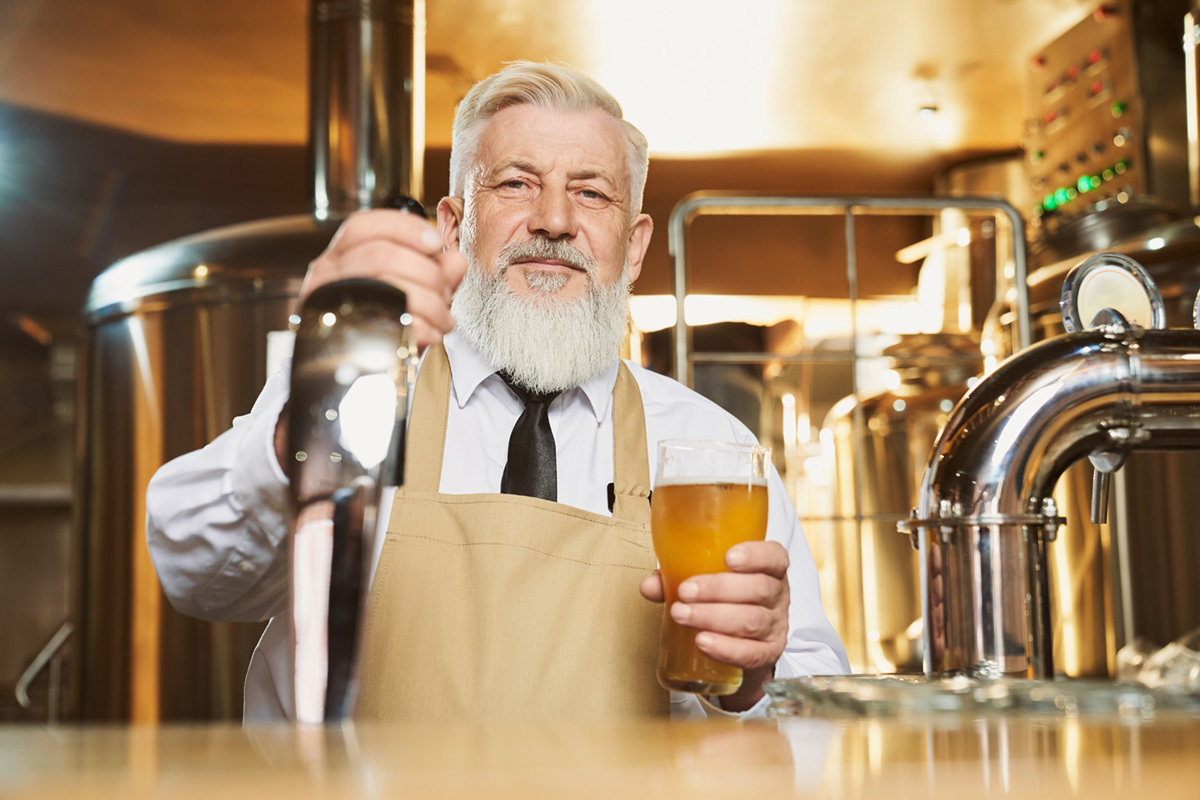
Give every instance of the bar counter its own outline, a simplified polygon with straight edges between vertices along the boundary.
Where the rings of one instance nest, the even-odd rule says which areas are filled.
[[[971,717],[957,714],[899,718],[794,718],[760,722],[501,723],[313,727],[212,725],[0,727],[0,798],[202,798],[206,800],[336,798],[653,798],[898,797],[961,796],[1128,798],[1194,798],[1200,795],[1200,715],[1162,715],[1151,721],[1113,717],[1001,715]]]

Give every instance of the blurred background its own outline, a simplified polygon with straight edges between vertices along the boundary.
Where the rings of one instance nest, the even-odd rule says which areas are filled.
[[[773,448],[820,568],[826,607],[860,672],[920,672],[920,603],[913,552],[894,524],[909,513],[933,436],[956,401],[999,358],[1062,329],[1056,302],[1065,269],[1090,251],[1124,248],[1144,256],[1180,324],[1189,324],[1196,283],[1194,75],[1188,0],[858,0],[636,0],[430,0],[402,3],[313,3],[308,0],[8,0],[0,5],[0,641],[0,720],[165,720],[239,717],[242,674],[261,624],[208,625],[179,617],[161,597],[141,539],[145,482],[161,462],[209,441],[249,408],[274,359],[267,341],[286,328],[290,297],[342,206],[314,218],[314,100],[324,83],[310,56],[312,9],[401,7],[398,26],[411,38],[411,70],[388,77],[411,99],[408,187],[431,207],[445,193],[453,108],[473,83],[512,59],[559,60],[591,74],[613,91],[652,146],[645,205],[657,228],[635,295],[628,356],[691,383],[741,418]],[[1087,525],[1089,473],[1065,479],[1061,507],[1074,527],[1055,548],[1058,667],[1069,675],[1111,674],[1114,652],[1137,633],[1163,643],[1200,622],[1187,486],[1198,465],[1154,460],[1116,489],[1122,511],[1108,525]],[[269,268],[213,243],[250,235],[217,233],[197,245],[183,238],[262,220],[286,220],[304,235],[271,251]],[[686,293],[686,329],[676,323]]]

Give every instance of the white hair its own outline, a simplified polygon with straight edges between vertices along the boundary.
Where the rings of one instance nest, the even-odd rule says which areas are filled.
[[[450,196],[465,197],[467,179],[477,158],[480,135],[487,122],[493,115],[507,107],[523,104],[561,112],[585,112],[598,109],[604,111],[620,123],[628,143],[628,163],[631,199],[630,208],[631,219],[640,212],[648,168],[648,144],[644,135],[623,117],[621,106],[609,92],[588,76],[561,65],[520,61],[508,64],[503,69],[476,84],[458,105],[453,126],[450,162]]]

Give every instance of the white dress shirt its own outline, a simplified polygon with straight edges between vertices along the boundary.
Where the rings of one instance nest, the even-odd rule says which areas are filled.
[[[180,612],[209,620],[263,620],[288,610],[288,563],[279,546],[287,531],[286,506],[287,480],[274,454],[274,428],[289,392],[290,363],[269,380],[251,411],[208,446],[167,463],[152,478],[147,493],[147,531],[149,548],[165,593]],[[440,491],[447,494],[498,492],[511,431],[524,405],[463,338],[453,332],[444,339],[453,377]],[[558,452],[558,501],[608,516],[608,486],[613,480],[612,392],[617,372],[617,363],[580,387],[563,392],[550,406],[549,417]],[[846,654],[821,605],[817,572],[796,513],[777,473],[771,468],[767,540],[779,541],[789,550],[790,630],[786,649],[775,668],[777,678],[848,673]],[[754,436],[728,412],[675,381],[627,361],[642,394],[645,412],[650,475],[655,473],[659,440],[685,438],[754,443]],[[245,686],[246,720],[289,716],[291,683],[287,667],[285,618],[270,626],[255,652]],[[672,693],[672,717],[701,716],[720,712],[692,695]],[[393,492],[385,490],[378,516],[381,532],[389,521]],[[745,714],[755,716],[765,712],[765,700]],[[377,535],[376,562],[385,536]]]

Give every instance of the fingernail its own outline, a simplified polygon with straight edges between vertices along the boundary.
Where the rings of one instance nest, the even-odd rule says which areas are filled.
[[[697,647],[703,650],[710,648],[713,643],[713,639],[710,633],[699,633],[695,638],[695,643]]]
[[[745,564],[747,560],[746,555],[742,549],[734,548],[729,550],[726,556],[726,564],[730,567],[739,567]]]
[[[421,234],[422,243],[431,248],[441,248],[442,240],[436,229],[432,227],[426,227]]]
[[[677,602],[672,604],[670,612],[673,619],[678,622],[686,622],[692,615],[692,611],[689,606]]]
[[[680,585],[677,593],[680,600],[688,602],[695,600],[698,595],[698,587],[694,584],[690,582],[685,582]]]

